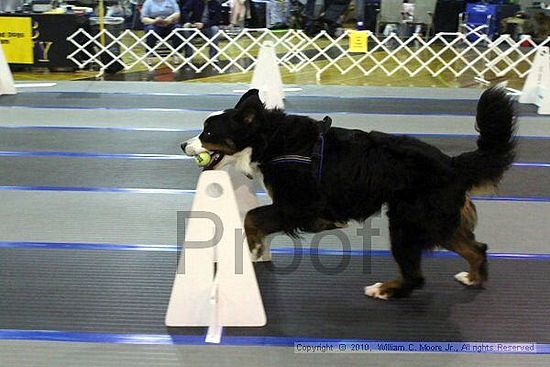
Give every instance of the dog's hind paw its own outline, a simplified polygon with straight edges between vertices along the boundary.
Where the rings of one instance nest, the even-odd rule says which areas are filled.
[[[477,285],[476,284],[476,283],[470,279],[469,273],[467,272],[461,272],[459,273],[458,273],[454,276],[455,280],[456,280],[464,285],[469,286]]]
[[[250,252],[250,258],[252,262],[267,262],[272,261],[271,252],[269,247],[261,243],[259,243],[254,245],[254,247]]]
[[[251,249],[250,253],[252,261],[258,261],[261,257],[263,252],[263,248],[262,244],[258,243],[259,244],[255,244],[253,248]]]
[[[255,262],[268,262],[272,261],[272,257],[270,252],[268,251],[264,251],[260,256],[256,256],[252,255],[252,261]]]
[[[376,298],[384,300],[388,300],[389,298],[387,293],[381,289],[383,284],[379,282],[372,285],[368,286],[365,287],[365,295],[375,298]]]

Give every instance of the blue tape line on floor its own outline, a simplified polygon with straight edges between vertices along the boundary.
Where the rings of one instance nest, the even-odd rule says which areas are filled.
[[[101,250],[132,251],[148,251],[171,252],[179,251],[181,247],[174,245],[127,244],[95,243],[61,242],[42,242],[20,241],[0,241],[0,248],[18,248],[41,249]],[[273,247],[270,251],[274,254],[290,255],[299,254],[315,255],[354,256],[362,256],[385,257],[391,256],[390,250],[354,250],[328,249],[305,247],[301,248],[283,247]],[[528,260],[550,260],[550,254],[507,253],[488,253],[489,258],[503,259]],[[449,257],[454,258],[459,257],[455,253],[444,251],[435,251],[425,253],[426,257],[446,258]]]
[[[116,91],[100,91],[96,92],[84,91],[61,91],[30,91],[22,91],[21,94],[80,94],[95,95],[99,94],[116,95],[148,96],[183,96],[212,97],[226,97],[226,96],[239,98],[241,94],[239,93],[188,93],[166,92],[138,92]],[[455,97],[453,100],[457,100]]]
[[[123,107],[82,106],[64,106],[42,105],[30,105],[13,103],[11,106],[0,106],[1,107],[28,109],[51,109],[74,110],[83,110],[126,111],[141,111],[145,112],[149,111],[154,112],[214,112],[219,110],[219,108],[184,108],[157,108]],[[435,112],[431,113],[427,112],[419,113],[418,111],[404,112],[386,112],[380,111],[376,113],[362,112],[328,111],[331,115],[367,115],[371,114],[382,115],[412,116],[412,115],[423,116],[474,116],[473,112],[463,112],[445,113]],[[286,112],[296,114],[309,114],[313,113],[312,111],[294,110],[287,109]],[[529,117],[538,117],[535,113],[525,115]],[[326,113],[322,111],[318,113]]]
[[[195,194],[197,190],[175,189],[168,189],[128,188],[106,187],[75,187],[53,186],[0,186],[0,191],[48,191],[71,192],[92,192],[115,193],[147,194]]]
[[[346,353],[369,352],[428,352],[492,354],[550,354],[550,344],[542,343],[502,343],[480,342],[432,342],[410,341],[405,342],[397,341],[342,339],[331,339],[299,337],[271,337],[265,336],[252,337],[223,336],[220,345],[293,347],[295,353]],[[52,330],[26,330],[0,329],[0,339],[5,340],[98,343],[144,345],[205,345],[204,336],[200,335],[127,334],[87,333]]]
[[[66,331],[48,330],[26,330],[0,329],[0,339],[9,340],[44,341],[69,342],[102,343],[127,344],[152,344],[156,345],[169,344],[180,344],[185,345],[204,344],[204,336],[200,335],[178,335],[172,336],[168,335],[142,334],[120,334],[98,333],[87,333]]]
[[[178,250],[178,247],[174,245],[157,245],[135,244],[121,244],[99,243],[88,243],[66,242],[40,242],[18,241],[0,241],[0,248],[17,248],[40,249],[60,249],[83,250],[102,250],[133,251],[145,251],[174,252]]]
[[[450,133],[392,133],[398,135],[405,135],[420,138],[466,138],[477,139],[479,136],[479,134],[468,134],[458,133],[454,134]],[[518,135],[516,136],[518,139],[535,140],[546,140],[550,139],[550,136],[525,135]]]
[[[130,188],[108,187],[76,187],[54,186],[23,186],[7,185],[5,186],[0,186],[0,191],[41,191],[94,192],[129,193],[136,194],[196,194],[196,189],[166,189],[144,188]],[[503,201],[526,202],[550,202],[550,197],[523,197],[501,196],[472,196],[472,199],[482,201]],[[257,192],[257,196],[267,196],[266,192]]]
[[[84,152],[72,152],[50,151],[0,151],[0,157],[52,157],[75,158],[91,158],[114,159],[129,159],[152,160],[191,160],[193,157],[182,155],[152,154],[142,154],[106,153]]]
[[[550,163],[538,162],[515,162],[511,165],[517,167],[526,167],[545,168],[550,167]]]
[[[128,159],[151,160],[190,160],[194,157],[183,155],[156,154],[140,153],[108,153],[86,152],[75,152],[53,151],[0,151],[0,157],[51,157],[74,158],[87,158],[110,159]],[[550,167],[550,163],[540,162],[514,162],[511,166],[522,167],[546,168]]]
[[[142,128],[134,127],[118,127],[96,126],[74,126],[52,125],[33,125],[21,126],[14,125],[10,126],[0,126],[0,129],[31,129],[54,130],[95,130],[118,131],[142,131],[165,132],[198,132],[198,129],[187,129],[165,128],[153,127],[155,128],[140,127]]]
[[[500,201],[523,202],[548,202],[550,201],[550,197],[525,197],[503,196],[471,196],[472,199],[478,201]]]
[[[0,126],[0,129],[41,129],[45,130],[49,129],[56,130],[96,130],[119,131],[134,131],[171,132],[190,132],[197,133],[201,131],[201,129],[195,128],[187,128],[183,129],[179,128],[141,127],[118,127],[96,126],[84,126],[42,125],[26,125],[24,126],[13,125],[9,126]],[[420,138],[426,137],[427,138],[477,138],[479,134],[449,133],[404,133],[396,132],[395,135],[405,135]],[[536,140],[546,140],[550,139],[550,136],[518,135],[517,139]]]
[[[66,91],[60,90],[58,91],[24,91],[20,93],[29,94],[84,94],[95,95],[99,94],[116,95],[157,96],[186,96],[209,97],[239,97],[243,94],[236,92],[228,93],[187,93],[165,92],[137,92],[115,91],[100,91],[96,92],[84,91]],[[456,97],[442,98],[417,96],[413,97],[407,96],[372,96],[366,95],[362,96],[354,95],[344,96],[340,95],[318,94],[304,94],[301,92],[298,98],[324,99],[328,98],[333,99],[374,99],[393,100],[397,99],[404,100],[428,100],[451,101],[477,101],[480,96],[464,97]]]

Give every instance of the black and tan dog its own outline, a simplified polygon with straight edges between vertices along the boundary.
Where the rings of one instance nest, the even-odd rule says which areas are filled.
[[[200,135],[182,144],[182,149],[190,156],[209,150],[213,158],[207,169],[214,169],[231,164],[248,176],[261,177],[272,199],[272,204],[253,209],[246,216],[245,229],[251,251],[257,256],[261,255],[263,241],[267,235],[280,231],[293,236],[302,231],[316,232],[339,227],[351,220],[362,221],[380,210],[383,204],[387,204],[391,239],[391,250],[402,274],[396,279],[364,288],[367,295],[383,299],[406,296],[425,282],[420,268],[422,251],[440,247],[459,253],[468,261],[470,269],[454,277],[467,286],[480,286],[487,278],[486,245],[476,241],[473,231],[476,224],[476,210],[468,195],[471,190],[483,185],[496,185],[513,160],[515,143],[514,138],[516,116],[514,104],[503,88],[495,87],[484,92],[478,103],[476,127],[480,134],[477,143],[477,150],[450,157],[434,147],[411,137],[331,127],[329,117],[320,122],[305,116],[285,114],[282,110],[267,110],[259,99],[257,90],[249,90],[233,108],[209,116]]]

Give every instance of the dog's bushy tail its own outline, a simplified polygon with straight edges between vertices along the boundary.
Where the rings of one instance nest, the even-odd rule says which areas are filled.
[[[453,166],[459,170],[462,182],[466,185],[468,190],[482,186],[496,186],[503,174],[511,165],[515,157],[516,106],[515,102],[506,92],[505,88],[501,86],[496,86],[485,91],[478,102],[476,120],[476,130],[480,133],[477,143],[478,150],[461,154],[453,158]]]

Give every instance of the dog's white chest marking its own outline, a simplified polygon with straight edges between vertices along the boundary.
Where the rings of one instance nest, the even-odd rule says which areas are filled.
[[[258,162],[252,162],[252,148],[249,147],[231,156],[225,156],[221,163],[222,166],[229,165],[233,165],[234,168],[245,175],[259,183],[265,192],[271,197],[270,191],[266,189],[264,182],[264,178],[259,166]]]
[[[227,160],[226,164],[230,164],[234,166],[237,170],[250,177],[260,177],[261,173],[258,167],[258,163],[251,161],[252,152],[252,148],[248,147],[230,156],[223,157]]]
[[[225,112],[222,110],[218,111],[216,111],[211,113],[211,114],[208,115],[206,119],[207,119],[214,116],[222,115]]]

